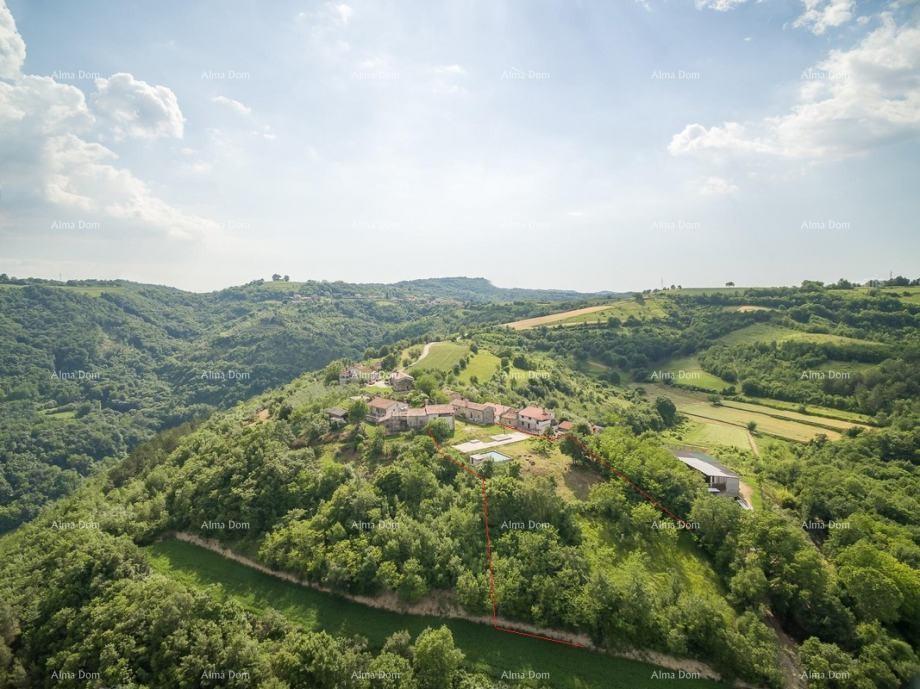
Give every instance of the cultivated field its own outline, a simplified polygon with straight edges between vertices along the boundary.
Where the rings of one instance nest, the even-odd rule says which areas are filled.
[[[841,432],[850,426],[857,425],[846,421],[815,416],[748,403],[726,401],[720,406],[714,406],[708,400],[706,394],[668,386],[652,385],[643,385],[650,397],[660,395],[669,397],[675,404],[680,412],[689,416],[692,420],[703,423],[720,424],[727,424],[744,429],[749,421],[757,422],[757,432],[801,442],[807,442],[819,434],[823,434],[832,440],[839,439]]]
[[[516,330],[522,330],[537,327],[543,325],[557,324],[570,318],[576,318],[587,314],[591,314],[611,308],[609,304],[592,306],[548,315],[521,320],[505,324],[506,326]]]

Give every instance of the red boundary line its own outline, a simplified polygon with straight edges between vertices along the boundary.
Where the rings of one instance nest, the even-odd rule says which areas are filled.
[[[428,433],[435,445],[438,454],[449,461],[480,482],[483,507],[483,514],[486,548],[486,563],[489,580],[489,592],[492,611],[492,626],[495,630],[525,637],[538,639],[577,648],[586,648],[583,644],[501,626],[498,623],[494,568],[492,556],[492,545],[488,517],[488,497],[486,487],[486,478],[464,463],[457,460],[444,450],[430,431]],[[680,526],[688,527],[687,522],[662,505],[625,474],[614,467],[592,450],[576,435],[570,433],[564,436],[573,439],[586,454],[595,462],[607,466],[619,478],[632,487],[638,494],[655,507],[675,520]],[[504,425],[502,427],[537,437],[546,437]],[[559,438],[547,438],[554,442]]]

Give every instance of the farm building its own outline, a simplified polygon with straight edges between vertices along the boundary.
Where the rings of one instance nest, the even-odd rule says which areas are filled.
[[[395,371],[389,375],[389,382],[394,391],[402,392],[411,390],[414,386],[414,377],[401,371]]]
[[[490,425],[495,423],[495,409],[490,405],[473,402],[461,397],[452,400],[451,404],[457,416],[472,423],[483,425]]]
[[[551,425],[555,418],[553,412],[541,407],[529,406],[519,411],[518,418],[518,422],[517,427],[522,430],[533,433],[544,433]]]
[[[377,402],[368,416],[368,421],[384,428],[385,432],[390,434],[408,430],[418,430],[423,428],[431,421],[438,419],[444,420],[450,428],[454,429],[454,411],[452,405],[427,405],[423,407],[411,408],[402,402],[387,406],[383,403],[395,401],[378,398],[371,403]],[[383,410],[382,415],[379,410]]]
[[[508,407],[500,414],[499,423],[504,426],[517,427],[518,423],[520,409]]]
[[[398,410],[403,410],[408,409],[408,405],[398,401],[380,397],[376,397],[368,403],[369,412],[368,413],[368,420],[374,422],[394,413]]]
[[[701,474],[706,480],[709,486],[709,492],[716,495],[722,495],[738,499],[740,477],[722,465],[713,458],[699,452],[681,451],[675,455],[682,463]]]
[[[345,425],[347,422],[347,410],[336,407],[325,409],[326,416],[332,426],[336,427]]]

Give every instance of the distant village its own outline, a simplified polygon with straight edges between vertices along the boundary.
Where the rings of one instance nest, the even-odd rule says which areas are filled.
[[[534,435],[540,435],[557,428],[555,416],[551,410],[536,406],[516,408],[493,402],[479,403],[468,400],[456,393],[449,393],[450,402],[446,404],[429,404],[419,407],[410,407],[407,403],[380,396],[369,399],[367,421],[382,428],[388,434],[424,428],[430,421],[443,420],[453,431],[455,418],[479,425],[500,425]],[[408,392],[414,388],[414,377],[402,371],[394,371],[387,375],[369,366],[358,364],[345,367],[339,375],[339,384],[344,385],[358,383],[369,385],[386,382],[394,392]],[[339,408],[326,409],[327,417],[333,425],[343,425],[346,421],[347,410]],[[563,422],[558,430],[567,431],[573,425],[569,422]]]

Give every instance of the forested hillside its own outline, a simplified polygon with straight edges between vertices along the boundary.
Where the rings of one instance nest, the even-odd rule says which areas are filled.
[[[128,450],[158,430],[208,413],[340,358],[360,358],[368,347],[376,348],[479,322],[499,322],[512,315],[529,314],[546,307],[531,303],[466,305],[459,298],[483,291],[481,281],[469,280],[476,289],[464,289],[464,279],[452,279],[442,286],[437,280],[399,286],[322,283],[257,282],[208,294],[189,293],[170,288],[117,281],[57,283],[45,281],[3,279],[0,285],[0,532],[28,519],[42,503],[67,493],[100,460],[123,457]],[[504,291],[485,283],[491,289],[475,300],[524,298],[528,295]]]

